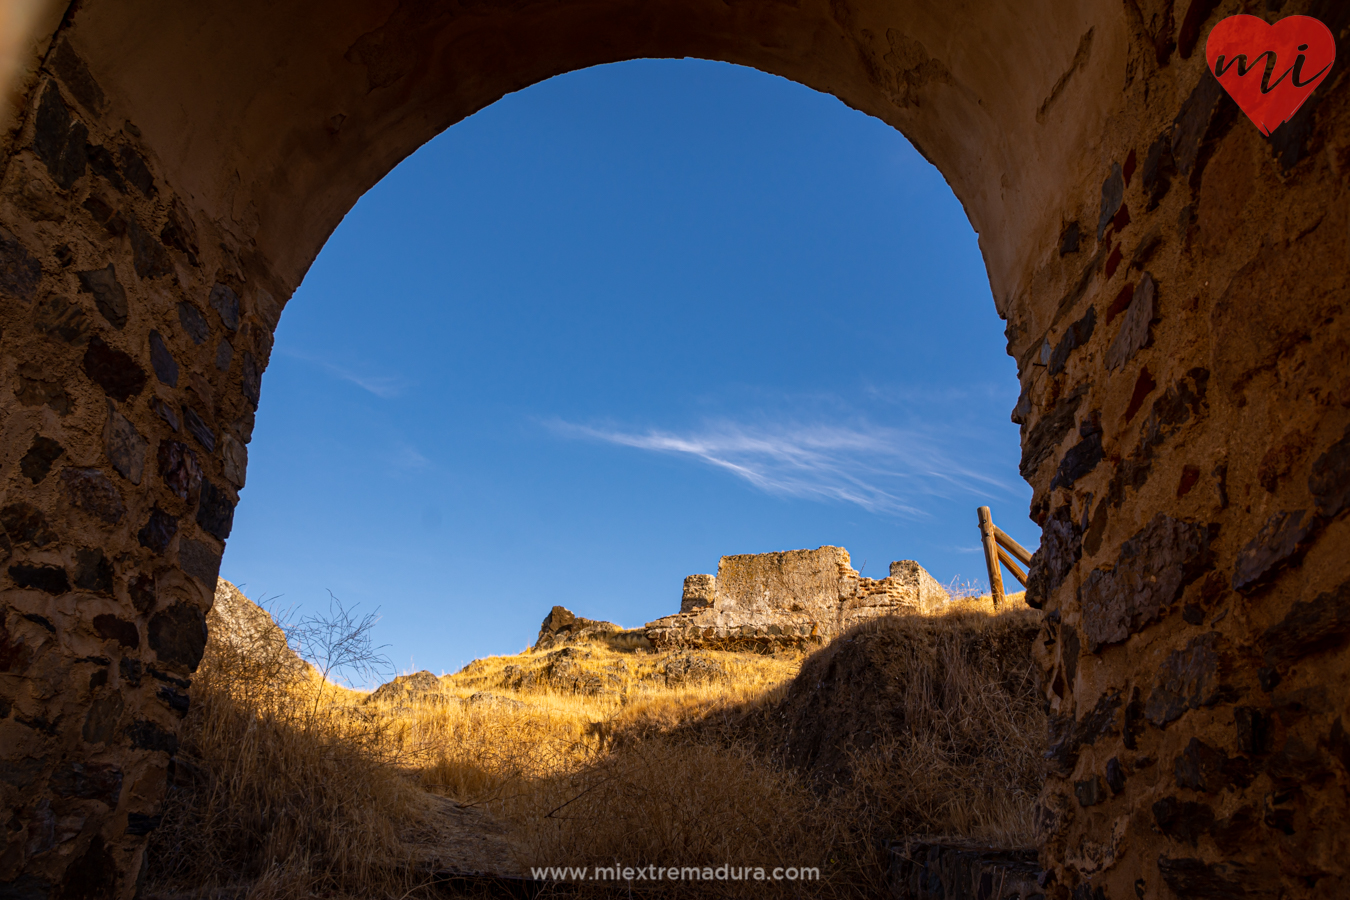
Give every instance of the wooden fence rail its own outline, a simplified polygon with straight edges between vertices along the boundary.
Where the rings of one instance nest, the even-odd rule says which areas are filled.
[[[1030,566],[1032,554],[995,525],[992,520],[991,510],[988,506],[978,508],[978,518],[993,601],[996,606],[1002,604],[1005,596],[1000,565],[1006,567],[1025,589],[1027,583],[1027,573],[1017,565],[1018,560],[1024,565]]]

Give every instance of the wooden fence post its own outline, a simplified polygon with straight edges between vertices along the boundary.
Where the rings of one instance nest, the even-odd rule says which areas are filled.
[[[1001,604],[1005,597],[1000,566],[1006,567],[1023,587],[1027,586],[1028,573],[1018,567],[1017,562],[1029,566],[1032,554],[1000,529],[993,523],[990,507],[979,507],[978,517],[992,594],[995,605]]]
[[[1002,604],[1004,600],[1004,592],[998,554],[998,547],[996,541],[990,507],[984,506],[978,508],[978,517],[987,569],[993,602],[996,607]]]

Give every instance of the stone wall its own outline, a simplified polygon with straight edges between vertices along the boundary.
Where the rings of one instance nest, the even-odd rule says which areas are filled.
[[[888,578],[878,580],[863,577],[851,567],[848,551],[841,547],[825,546],[816,549],[721,557],[717,575],[691,575],[685,579],[680,612],[647,624],[645,633],[655,646],[718,646],[769,649],[782,646],[798,647],[822,642],[864,620],[893,613],[930,610],[947,598],[947,591],[915,561],[892,562]]]
[[[1044,531],[1027,596],[1047,611],[1037,651],[1055,748],[1044,798],[1046,897],[1312,897],[1350,894],[1350,746],[1345,678],[1350,675],[1350,345],[1346,309],[1350,272],[1350,6],[1339,0],[984,0],[939,4],[908,0],[534,0],[524,3],[333,0],[40,3],[0,75],[0,558],[0,796],[9,815],[0,857],[0,886],[17,896],[130,897],[158,807],[238,491],[277,316],[329,234],[362,193],[425,140],[501,96],[562,72],[621,59],[699,57],[754,66],[827,92],[903,131],[945,175],[976,229],[1021,386],[1022,472],[1034,490],[1030,513]],[[1340,63],[1296,117],[1267,140],[1243,118],[1204,67],[1203,38],[1223,15],[1316,15],[1337,34]]]

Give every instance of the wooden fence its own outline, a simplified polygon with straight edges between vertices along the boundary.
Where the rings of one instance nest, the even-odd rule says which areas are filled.
[[[992,597],[995,605],[1001,605],[1005,597],[1000,565],[1006,567],[1025,589],[1028,575],[1017,565],[1018,560],[1025,565],[1030,566],[1032,554],[1006,534],[993,523],[990,507],[978,507],[978,517]]]

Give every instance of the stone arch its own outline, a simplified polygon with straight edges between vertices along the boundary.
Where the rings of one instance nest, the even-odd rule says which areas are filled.
[[[1241,121],[1196,52],[1205,32],[1238,0],[1153,0],[938,4],[865,0],[206,0],[194,2],[36,3],[10,79],[0,199],[0,591],[0,790],[11,813],[0,883],[35,896],[130,896],[162,799],[220,557],[245,475],[247,445],[277,317],[324,241],[359,195],[431,136],[509,92],[571,69],[630,58],[696,56],[752,66],[830,93],[900,129],[945,174],[976,228],[1023,388],[1013,419],[1023,425],[1023,474],[1035,488],[1031,514],[1045,528],[1030,595],[1048,611],[1037,651],[1052,717],[1052,759],[1043,801],[1048,892],[1060,896],[1308,895],[1343,883],[1347,768],[1344,698],[1326,688],[1348,669],[1349,614],[1350,384],[1344,306],[1350,257],[1345,77],[1337,77],[1269,142]],[[1328,0],[1292,0],[1280,12],[1318,14],[1343,40],[1350,9]]]

